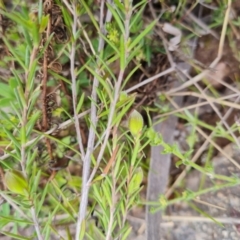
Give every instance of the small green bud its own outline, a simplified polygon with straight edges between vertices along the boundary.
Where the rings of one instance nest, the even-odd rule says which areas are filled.
[[[143,171],[141,167],[140,167],[138,168],[137,168],[135,173],[132,178],[129,185],[129,194],[131,194],[138,190],[143,180]]]
[[[128,99],[128,95],[125,91],[121,91],[123,92],[120,92],[119,101],[123,101]]]
[[[17,170],[11,170],[6,172],[4,179],[5,184],[10,191],[14,193],[19,194],[24,196],[28,196],[28,183],[22,172],[21,172]]]
[[[143,127],[143,118],[142,116],[138,111],[134,110],[131,114],[128,121],[128,126],[130,131],[133,136],[134,137],[135,137],[141,134]]]

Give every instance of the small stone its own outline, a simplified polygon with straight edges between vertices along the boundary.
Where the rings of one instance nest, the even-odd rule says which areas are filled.
[[[236,233],[235,232],[231,232],[230,234],[230,238],[233,239],[237,239]]]
[[[223,233],[222,234],[224,238],[227,238],[229,234],[229,232],[225,230],[221,232]]]

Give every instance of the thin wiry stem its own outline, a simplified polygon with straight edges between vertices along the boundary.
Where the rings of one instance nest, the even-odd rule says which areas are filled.
[[[207,105],[210,103],[207,101],[203,101],[205,102],[201,102],[187,106],[185,106],[181,108],[176,109],[169,112],[158,115],[156,118],[160,119],[164,119],[162,118],[168,116],[178,113],[183,112],[187,110],[194,109],[201,106]],[[239,96],[239,94],[237,93],[233,94],[232,94],[228,96],[225,96],[217,99],[220,101],[226,99],[231,99],[231,98]],[[191,92],[186,92],[183,94],[173,94],[173,96],[191,96]],[[187,94],[188,93],[190,94]]]
[[[180,216],[168,215],[164,215],[166,216],[162,216],[162,217],[164,221],[169,221],[169,223],[176,222],[200,222],[198,223],[204,222],[208,222],[212,223],[212,219],[208,217],[194,216]],[[214,217],[214,219],[218,222],[225,224],[240,224],[240,219],[238,218],[224,217],[218,218]],[[135,217],[131,216],[128,216],[127,219],[129,220],[137,223],[143,225],[143,229],[145,226],[145,219]],[[166,225],[164,225],[168,223],[163,222],[162,224],[161,222],[161,227],[167,226]],[[168,224],[167,227],[169,227]]]
[[[31,218],[28,216],[20,209],[10,197],[6,195],[2,192],[1,195],[19,214],[23,217],[29,221],[31,221]],[[43,238],[41,234],[40,229],[39,223],[37,218],[35,209],[32,205],[31,209],[32,219],[34,223],[35,231],[36,229],[37,236],[39,240],[43,240]]]
[[[34,207],[32,205],[31,210],[32,218],[33,220],[35,229],[39,240],[43,240],[44,239],[41,234],[40,229],[40,227],[37,216],[36,217],[36,212]]]
[[[89,178],[87,185],[90,186],[91,182],[93,179],[95,175],[99,165],[102,159],[103,154],[104,154],[107,143],[111,132],[112,126],[112,122],[115,110],[116,105],[121,87],[122,79],[123,81],[124,72],[122,69],[119,74],[118,80],[115,86],[114,98],[113,101],[110,106],[110,114],[109,112],[107,127],[105,133],[105,137],[99,153],[98,155],[97,162]]]
[[[82,156],[83,159],[85,155],[84,147],[83,146],[81,134],[80,129],[79,122],[77,114],[77,86],[76,81],[75,66],[75,58],[76,46],[76,42],[77,18],[77,12],[75,6],[75,2],[73,5],[74,14],[73,15],[73,23],[72,28],[73,38],[71,50],[70,61],[70,69],[72,81],[72,98],[74,115],[75,129],[76,129],[77,137],[78,142],[80,151]]]
[[[31,218],[31,217],[28,216],[17,204],[18,203],[15,203],[11,196],[10,196],[6,194],[2,191],[3,192],[0,192],[1,197],[17,212],[18,212],[19,215],[23,218],[28,220],[29,221],[33,220]]]
[[[193,163],[197,161],[197,158],[198,160],[200,156],[207,147],[209,143],[209,139],[212,139],[215,134],[216,134],[217,128],[215,128],[211,133],[205,140],[204,142],[192,158],[191,160]],[[178,185],[184,178],[191,168],[191,166],[187,166],[185,170],[182,171],[182,172],[171,186],[167,191],[165,194],[166,199],[167,198],[172,194],[174,190]],[[220,121],[224,121],[229,117],[230,113],[232,110],[232,108],[229,108],[228,110]],[[220,149],[220,152],[224,152],[220,147],[218,150]],[[239,97],[236,101],[237,102],[239,101]],[[232,162],[235,160],[232,159],[230,160],[233,160]],[[226,157],[229,158],[229,156]]]
[[[93,179],[95,175],[97,170],[97,166],[99,165],[101,161],[111,132],[112,126],[112,122],[117,103],[121,89],[121,87],[124,76],[125,69],[121,69],[116,83],[114,89],[114,97],[112,102],[111,102],[109,115],[108,116],[108,121],[105,133],[105,137],[99,153],[98,155],[97,162],[92,172],[87,184],[90,186],[91,182]],[[132,12],[132,7],[130,6],[128,10],[128,12],[126,12],[125,19],[125,31],[124,38],[125,46],[127,46],[128,38],[129,38],[130,28],[129,23],[130,25],[130,19]],[[125,57],[125,62],[126,62],[128,55],[128,51],[126,48]]]
[[[220,112],[216,106],[215,107],[214,101],[211,101],[206,94],[198,84],[199,83],[194,83],[195,87],[199,90],[201,96],[207,100],[209,104],[215,112],[216,114],[219,118],[220,119],[222,119],[221,113]],[[223,124],[229,132],[232,137],[235,141],[238,147],[239,149],[240,147],[240,146],[239,142],[237,138],[231,129],[226,121],[223,121]],[[184,72],[181,73],[183,74],[189,79],[191,78],[189,74]]]
[[[79,18],[77,20],[78,25],[80,29],[82,29],[83,34],[85,38],[88,43],[92,53],[95,55],[96,53],[94,48],[90,40],[86,31],[82,25],[81,22],[81,18],[83,17],[79,16]],[[74,15],[74,11],[71,7],[67,0],[63,0],[63,1],[67,8],[72,14],[73,15]]]
[[[158,74],[154,75],[154,76],[147,79],[138,84],[137,84],[130,88],[125,91],[127,93],[129,93],[153,81],[158,78],[171,73],[175,71],[175,67],[171,67],[162,72]]]
[[[48,130],[48,125],[47,110],[45,104],[47,94],[47,90],[48,72],[48,53],[47,48],[44,53],[43,60],[42,73],[43,71],[42,84],[42,109],[43,107],[42,112],[43,115],[42,120],[42,131],[44,131]],[[50,36],[51,32],[51,15],[50,13],[46,33],[46,40],[48,40]],[[49,1],[49,7],[51,10],[52,5],[52,1]],[[51,145],[50,144],[46,138],[46,144],[49,145]],[[48,46],[47,47],[48,49]]]
[[[99,82],[96,76],[95,75],[93,82],[91,98],[92,98],[91,107],[91,111],[90,116],[91,126],[89,132],[88,140],[87,149],[85,156],[83,160],[82,182],[82,187],[81,198],[78,215],[77,226],[76,232],[75,239],[78,240],[81,232],[82,223],[85,218],[88,202],[88,198],[89,188],[88,183],[87,185],[90,170],[91,156],[93,152],[94,148],[95,136],[95,131],[97,124],[97,110],[96,106],[97,98],[97,91],[99,83]],[[104,6],[104,1],[101,2],[100,13],[100,28],[103,34],[104,29],[103,28]],[[100,53],[104,47],[104,39],[100,36],[99,35],[99,40],[98,53]],[[97,73],[97,75],[100,71],[98,68]],[[97,61],[97,64],[99,64],[99,61]]]

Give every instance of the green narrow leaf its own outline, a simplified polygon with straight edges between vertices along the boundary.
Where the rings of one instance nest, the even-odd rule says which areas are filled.
[[[66,203],[65,207],[63,203],[62,205],[62,202],[60,207],[66,211],[72,216],[72,213],[74,214],[78,214],[77,213],[74,207],[71,202],[67,200],[62,190],[63,189],[60,189],[56,182],[57,181],[52,181],[52,184],[55,190],[59,195],[64,203]],[[71,209],[72,212],[71,214],[70,212],[71,211],[67,209]]]
[[[18,86],[17,89],[18,95],[19,93],[19,98],[21,102],[23,107],[26,108],[27,108],[27,105],[24,93],[22,87],[23,86]]]
[[[35,224],[33,222],[21,219],[18,219],[14,217],[12,217],[0,215],[0,219],[1,221],[4,220],[9,222],[22,223],[30,225],[31,225]]]
[[[43,1],[39,1],[38,4],[38,22],[41,23],[42,16],[43,12]]]
[[[117,232],[117,236],[115,237],[118,239],[117,237],[118,237],[125,233],[125,232],[129,232],[128,231],[129,226],[125,223],[124,227],[121,228],[120,231]],[[120,239],[122,240],[122,236]],[[130,228],[131,230],[131,227]]]
[[[106,92],[99,89],[97,89],[97,92],[99,99],[104,106],[105,109],[108,109],[104,112],[108,113],[106,115],[109,113],[109,106],[110,102],[108,96],[106,96]],[[101,112],[99,116],[99,117],[102,116],[103,116]],[[100,111],[102,110],[101,108]]]
[[[45,32],[44,31],[46,28],[48,24],[49,19],[49,15],[45,15],[47,16],[42,16],[39,29],[39,33]]]
[[[143,177],[143,172],[141,167],[138,167],[133,176],[130,182],[128,190],[129,194],[130,195],[137,191],[139,188],[140,190],[140,184],[142,183]]]
[[[7,224],[10,222],[11,222],[11,220],[5,219],[3,218],[7,217],[8,218],[11,214],[10,206],[9,203],[5,202],[7,203],[3,203],[1,206],[0,213],[0,229],[1,229]]]
[[[114,0],[115,5],[116,3],[117,8],[121,10],[123,12],[125,12],[124,4],[118,0]]]
[[[43,234],[46,240],[50,240],[51,229],[50,220],[49,220],[45,222],[44,221],[45,226],[43,230],[42,231]],[[49,217],[50,219],[50,216]]]
[[[133,75],[139,68],[141,65],[142,64],[139,64],[135,66],[128,75],[125,79],[124,83],[123,84],[123,88],[122,86],[123,90],[125,86],[129,80]]]
[[[39,183],[41,175],[41,170],[40,170],[36,173],[35,174],[36,168],[34,165],[34,171],[32,168],[32,170],[34,174],[32,174],[31,179],[32,183],[30,187],[32,188],[30,190],[31,194],[35,194],[36,193],[39,186]]]
[[[119,125],[124,117],[125,116],[126,116],[128,110],[129,110],[133,103],[131,102],[129,103],[119,112],[117,112],[115,117],[113,121],[113,125]]]
[[[125,32],[125,28],[122,21],[119,16],[115,9],[110,5],[111,4],[106,3],[107,6],[110,10],[113,15],[114,19],[116,20],[117,24],[120,29],[123,36],[124,36]]]
[[[28,116],[27,116],[28,118],[31,117],[32,112],[35,112],[37,102],[40,101],[41,101],[41,95],[40,97],[41,92],[40,87],[39,85],[31,94],[31,95],[28,102]]]
[[[21,161],[21,156],[19,148],[14,149],[16,150],[16,153],[12,153],[11,151],[5,149],[4,151],[19,162]],[[5,167],[9,169],[11,168],[7,161],[3,161],[0,163],[4,165],[5,166],[7,166]]]
[[[20,108],[21,112],[23,110],[23,106],[20,96],[19,92],[17,88],[14,89],[15,97],[16,101],[13,103],[12,101],[11,104],[13,108],[16,112],[16,113],[18,116],[20,120],[22,117],[17,110],[18,109]]]
[[[125,64],[126,56],[125,42],[123,36],[124,35],[121,35],[120,40],[120,70],[124,70],[126,67],[126,62]]]
[[[16,52],[13,46],[11,46],[11,45],[5,37],[1,38],[3,39],[4,43],[10,51],[11,53],[19,64],[24,70],[25,71],[27,71],[27,68],[24,63],[20,58]]]
[[[125,144],[123,143],[120,147],[119,151],[118,149],[118,155],[117,153],[116,160],[114,166],[114,174],[116,177],[116,179],[119,179],[119,176],[121,172],[120,166],[122,169],[122,164],[123,158],[122,154],[121,154],[123,150],[123,148]],[[120,184],[121,186],[121,183]]]
[[[101,204],[101,200],[102,198],[100,194],[100,192],[99,183],[93,185],[93,190],[95,198],[99,201],[100,201],[100,205]]]
[[[38,59],[33,59],[35,60],[31,63],[29,64],[31,64],[31,68],[29,70],[27,81],[26,88],[29,92],[32,91],[32,90],[34,86],[35,81],[36,83],[35,76],[38,63]],[[35,49],[32,49],[32,51],[35,51]]]
[[[69,84],[70,85],[71,85],[71,81],[70,81],[64,77],[60,75],[55,72],[54,72],[51,70],[49,70],[49,73],[54,77],[57,79],[59,79]]]
[[[21,85],[22,85],[22,80],[19,76],[19,72],[17,70],[13,69],[12,68],[12,72],[15,78],[16,79],[14,79],[17,83],[15,87],[12,87],[13,89],[18,86]]]
[[[99,75],[93,70],[95,69],[90,68],[92,67],[86,66],[87,70],[93,74],[98,80],[102,85],[108,94],[108,95],[110,98],[111,100],[112,98],[112,91],[106,81]]]
[[[127,238],[131,232],[132,231],[132,227],[127,227],[126,231],[125,229],[122,237],[122,240],[128,239]]]
[[[143,41],[139,43],[136,47],[131,50],[126,62],[126,65],[128,65],[130,61],[132,61],[133,58],[137,56],[143,47]]]
[[[69,13],[67,9],[63,6],[64,7],[61,7],[62,12],[65,24],[67,25],[65,26],[71,27],[72,25],[72,21],[73,21],[72,17]]]
[[[9,203],[6,202],[2,204],[1,207],[0,212],[2,217],[3,216],[10,216],[11,215],[11,211]]]
[[[84,92],[81,96],[77,105],[76,112],[79,113],[83,104],[85,96]]]
[[[14,135],[13,137],[13,134],[7,129],[3,126],[4,127],[2,127],[4,131],[7,135],[9,139],[13,142],[15,146],[19,149],[21,148],[20,143],[18,141]]]
[[[26,134],[27,138],[32,132],[32,128],[33,129],[38,119],[39,121],[41,114],[41,113],[42,112],[38,111],[34,113],[33,113],[28,121],[26,125]]]
[[[119,59],[119,55],[115,54],[114,56],[109,58],[107,61],[103,59],[99,58],[100,63],[104,66],[103,69],[105,73],[105,74],[107,77],[109,73],[110,77],[108,78],[112,78],[115,83],[117,81],[116,77],[113,72],[111,68],[109,67],[111,67],[111,63],[112,63],[118,60]]]
[[[25,237],[19,235],[4,231],[0,231],[1,233],[7,236],[11,237],[11,239],[27,240],[31,240],[33,238],[29,238]]]
[[[38,155],[37,157],[38,151],[37,149],[34,144],[34,147],[28,146],[26,149],[26,151],[30,154],[27,154],[26,172],[29,173],[28,175],[32,174],[33,171],[34,176],[36,176],[36,164],[35,160],[36,162]]]
[[[67,144],[66,144],[60,140],[56,138],[54,138],[54,137],[47,134],[45,134],[42,132],[36,130],[32,130],[37,133],[41,136],[43,136],[52,140],[61,145],[62,145],[71,150],[80,156],[81,156],[81,153],[78,151],[73,147]]]
[[[22,119],[22,115],[18,110],[20,104],[15,102],[10,102],[12,108],[15,112],[19,120]]]
[[[10,78],[9,81],[9,86],[10,86],[12,90],[16,88],[19,84],[17,80],[14,78]]]
[[[157,19],[155,20],[151,23],[136,37],[130,44],[128,48],[128,51],[130,51],[143,39],[145,35],[151,31],[154,26],[159,20],[160,19]]]
[[[131,21],[130,24],[130,30],[134,27],[136,27],[138,30],[140,26],[141,27],[138,21],[142,21],[142,16],[141,16],[143,12],[144,8],[145,10],[146,3],[144,4],[143,5],[140,10],[138,10],[136,14],[132,15]]]
[[[116,54],[117,54],[119,58],[120,55],[120,52],[116,45],[111,42],[106,36],[100,33],[100,35],[105,41],[106,43],[107,41],[108,45],[114,49]]]
[[[13,119],[9,114],[8,116],[5,112],[1,111],[0,110],[1,117],[3,117],[6,122],[12,127],[13,127],[13,128],[18,130],[18,128],[16,124],[15,124]]]
[[[221,222],[218,221],[207,213],[200,209],[194,204],[193,203],[189,203],[189,204],[193,209],[201,214],[206,217],[210,219],[214,222],[221,227],[225,227],[224,226]]]
[[[139,8],[142,4],[144,9],[147,3],[146,4],[146,0],[143,0],[139,2],[133,6],[132,11],[133,11],[138,8]],[[139,9],[139,11],[140,11],[140,10]]]
[[[0,87],[1,91],[0,92],[0,96],[1,96],[5,98],[14,99],[15,97],[14,98],[14,93],[9,85],[8,85],[4,83],[0,82]]]
[[[84,0],[81,0],[81,2],[83,5],[88,14],[88,15],[90,18],[93,24],[97,30],[99,32],[100,32],[99,25],[99,23],[97,23],[93,14],[92,13],[92,12],[87,5]]]
[[[109,179],[107,175],[103,181],[102,185],[101,186],[104,193],[104,196],[107,201],[109,206],[113,205],[112,204],[111,197],[111,187],[109,183]]]
[[[0,108],[9,107],[9,103],[13,100],[12,99],[6,98],[2,99],[0,99]]]
[[[31,22],[30,22],[22,17],[21,13],[15,12],[17,11],[9,13],[5,12],[0,9],[0,14],[1,14],[7,17],[18,24],[19,25],[20,25],[25,28],[29,30],[30,28],[31,30],[32,26]]]
[[[0,229],[1,229],[5,226],[10,222],[12,221],[5,220],[0,218]]]
[[[71,234],[70,230],[68,226],[67,225],[65,229],[66,229],[67,236],[67,240],[73,240]]]
[[[32,42],[29,32],[26,28],[23,28],[23,34],[28,46],[31,47],[32,47]]]
[[[58,211],[61,204],[59,201],[57,201],[55,206],[57,206],[50,212],[49,213],[48,220],[44,222],[45,225],[42,232],[45,237],[45,239],[51,239],[47,236],[50,236],[51,233],[56,233],[56,231],[54,227],[52,225],[53,220],[57,212]]]
[[[45,199],[47,194],[48,194],[49,187],[49,183],[48,181],[44,188],[43,192],[41,194],[41,198],[39,202],[38,200],[38,204],[36,206],[36,215],[39,216],[39,214],[46,199]]]
[[[30,54],[30,50],[29,46],[26,46],[25,51],[25,66],[28,66],[29,65],[30,57],[29,58]]]
[[[86,222],[84,219],[82,222],[80,236],[79,235],[79,240],[83,240],[84,238],[85,233],[86,229]]]

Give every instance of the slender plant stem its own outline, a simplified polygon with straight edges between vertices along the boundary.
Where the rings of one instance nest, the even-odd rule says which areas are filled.
[[[91,156],[93,152],[94,148],[95,136],[95,131],[97,124],[97,110],[96,106],[97,98],[97,91],[99,83],[99,82],[96,76],[95,75],[93,82],[92,92],[91,96],[92,100],[91,105],[91,110],[90,116],[91,126],[89,132],[88,140],[87,149],[85,156],[83,159],[82,183],[82,187],[81,198],[78,214],[77,227],[76,232],[75,239],[78,240],[81,232],[82,223],[85,218],[88,202],[88,195],[89,191],[88,180],[90,170]],[[100,15],[100,28],[103,33],[103,27],[104,5],[104,1],[101,2]],[[100,53],[104,47],[104,39],[100,36],[99,35],[99,40],[98,53]],[[97,73],[98,75],[100,71],[98,68]],[[97,64],[99,64],[99,61],[97,61]]]
[[[80,151],[82,156],[83,159],[85,155],[84,147],[83,146],[81,134],[80,129],[79,122],[77,114],[77,86],[76,81],[75,66],[75,58],[76,46],[76,42],[77,18],[77,13],[75,5],[76,5],[76,1],[73,5],[73,23],[72,28],[73,38],[71,50],[70,61],[70,69],[72,81],[72,98],[74,115],[75,129],[76,129],[77,137],[78,142]]]
[[[14,210],[14,211],[18,212],[19,215],[24,218],[28,220],[28,221],[32,221],[31,217],[28,216],[18,205],[10,196],[6,194],[2,191],[0,194],[3,199],[7,202],[9,203]]]
[[[96,173],[98,167],[102,159],[111,131],[112,127],[112,122],[116,106],[119,96],[121,90],[121,86],[124,76],[125,68],[120,70],[117,81],[115,85],[114,93],[114,97],[112,102],[110,106],[110,111],[109,113],[107,127],[105,133],[105,137],[99,153],[98,155],[97,162],[90,176],[88,181],[88,185],[90,185]],[[126,13],[125,18],[125,31],[124,38],[125,46],[127,46],[130,30],[129,23],[130,25],[130,19],[132,12],[132,6],[130,6],[130,7]],[[125,49],[125,63],[129,54],[127,49]]]
[[[37,216],[36,217],[36,212],[34,207],[31,207],[31,211],[32,217],[34,224],[35,229],[39,240],[43,240],[44,238],[42,236],[40,231],[40,227]]]
[[[49,126],[47,114],[46,99],[47,95],[47,91],[48,71],[48,63],[49,65],[48,58],[48,45],[47,48],[44,53],[43,60],[42,73],[43,71],[42,82],[42,106],[42,115],[43,113],[42,119],[42,123],[41,130],[45,132],[46,131],[48,130]],[[45,138],[45,140],[48,152],[50,159],[54,158],[53,157],[52,148],[50,140],[47,138]],[[50,37],[51,31],[51,14],[49,14],[49,18],[46,33],[46,38],[43,40],[47,41]],[[47,7],[50,9],[52,9],[53,2],[51,0],[49,1],[48,2],[49,6]]]
[[[127,93],[129,93],[153,81],[158,78],[171,73],[175,71],[175,67],[171,67],[162,72],[158,74],[154,75],[154,76],[147,79],[138,84],[137,84],[130,88],[125,91]]]

